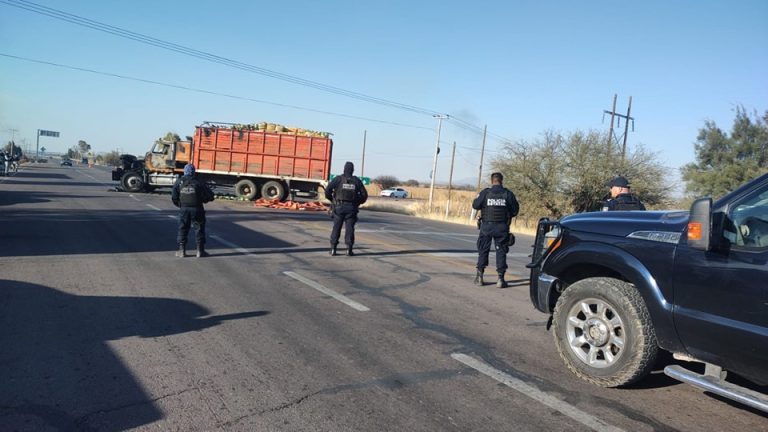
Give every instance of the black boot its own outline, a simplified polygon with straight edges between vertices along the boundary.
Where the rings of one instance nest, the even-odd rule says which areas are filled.
[[[346,254],[348,256],[353,256],[355,255],[353,251],[353,246],[348,244]]]
[[[483,286],[484,284],[483,275],[483,271],[479,269],[476,272],[476,274],[474,280],[474,284],[479,286]]]
[[[337,245],[332,245],[330,250],[329,253],[330,256],[336,256],[337,254]]]
[[[198,244],[197,247],[196,257],[199,258],[203,257],[207,257],[210,255],[205,251],[204,244]]]
[[[504,279],[504,273],[499,273],[498,278],[496,285],[497,288],[507,288],[508,286],[507,282]]]
[[[185,244],[181,244],[180,243],[179,248],[175,255],[177,257],[186,257],[186,246]]]

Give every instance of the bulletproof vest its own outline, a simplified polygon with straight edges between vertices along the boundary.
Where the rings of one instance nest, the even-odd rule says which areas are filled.
[[[624,195],[614,200],[613,210],[619,211],[642,210],[640,202],[637,198],[632,195]]]
[[[179,202],[182,207],[195,207],[199,205],[201,201],[198,196],[197,188],[195,182],[190,178],[182,181],[180,188]]]
[[[343,177],[342,181],[337,185],[335,192],[335,198],[339,201],[353,202],[357,199],[356,188],[352,178]]]
[[[491,189],[486,195],[486,200],[485,205],[482,210],[482,220],[489,222],[507,222],[509,218],[507,206],[507,191],[503,189],[499,192],[493,192]]]

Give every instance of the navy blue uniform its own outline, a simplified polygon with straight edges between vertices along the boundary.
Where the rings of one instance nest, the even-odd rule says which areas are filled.
[[[646,210],[645,206],[642,203],[636,196],[630,193],[624,193],[618,195],[614,198],[606,200],[603,204],[602,211],[616,211],[639,210]]]
[[[331,232],[330,241],[332,248],[338,244],[341,232],[342,225],[344,225],[345,231],[345,243],[349,249],[354,245],[355,238],[354,233],[355,225],[358,219],[359,206],[367,201],[368,195],[366,190],[361,180],[357,177],[352,175],[351,170],[348,174],[336,177],[330,182],[325,190],[325,197],[334,204],[333,211],[333,227]]]
[[[491,241],[495,243],[497,273],[501,275],[505,273],[507,269],[506,257],[510,244],[510,234],[509,229],[512,218],[519,213],[519,205],[515,196],[512,192],[500,185],[494,185],[490,188],[484,189],[475,199],[472,205],[474,209],[482,211],[482,222],[480,226],[480,232],[477,242],[478,255],[477,268],[481,273],[488,264]]]
[[[212,201],[214,198],[213,192],[208,185],[200,181],[194,176],[183,176],[179,178],[173,187],[171,196],[173,204],[180,208],[177,235],[177,243],[182,246],[186,245],[191,225],[194,225],[196,232],[196,243],[199,247],[205,244],[205,231],[206,219],[203,204]]]

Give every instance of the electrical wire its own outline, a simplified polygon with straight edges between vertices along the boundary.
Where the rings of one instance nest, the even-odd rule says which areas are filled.
[[[25,0],[0,0],[0,3],[4,4],[73,24],[160,48],[230,67],[250,72],[291,83],[371,103],[425,115],[436,116],[443,114],[433,110],[360,93],[260,67],[163,40],[97,21]],[[482,134],[483,128],[457,117],[448,116],[448,120],[452,121],[462,128]],[[485,133],[491,137],[501,142],[511,142],[508,138],[488,132]]]
[[[218,96],[270,105],[336,116],[354,119],[405,127],[432,131],[433,128],[390,121],[375,119],[335,112],[322,110],[287,104],[280,103],[217,92],[196,88],[129,76],[106,72],[85,68],[67,65],[22,57],[4,53],[0,53],[1,56],[18,60],[46,65],[83,72],[139,82],[182,90],[199,93]]]

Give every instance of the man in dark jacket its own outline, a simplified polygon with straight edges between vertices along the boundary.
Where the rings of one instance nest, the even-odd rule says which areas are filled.
[[[630,183],[624,176],[617,176],[606,185],[610,187],[610,192],[611,198],[605,201],[604,200],[602,211],[646,210],[643,204],[635,195],[630,192]]]
[[[177,238],[179,249],[176,253],[176,257],[185,257],[187,240],[190,229],[190,225],[194,225],[196,232],[197,257],[205,257],[209,254],[204,250],[205,238],[205,229],[206,219],[203,204],[211,201],[215,198],[209,186],[196,178],[194,165],[188,163],[184,168],[184,175],[177,180],[173,187],[171,196],[173,204],[180,208]]]
[[[482,190],[472,203],[473,208],[482,211],[481,223],[479,227],[480,233],[477,242],[478,254],[477,269],[474,283],[481,286],[484,284],[483,277],[484,269],[488,265],[491,242],[495,243],[496,257],[496,266],[498,277],[496,287],[503,288],[508,286],[504,278],[507,267],[506,258],[510,245],[514,243],[514,236],[510,234],[510,227],[511,219],[519,213],[519,205],[514,194],[509,190],[503,187],[503,175],[497,171],[491,175],[492,187]]]
[[[340,238],[342,223],[345,227],[345,241],[348,256],[353,256],[354,234],[355,225],[360,205],[366,202],[368,194],[361,180],[353,175],[354,167],[353,162],[345,162],[343,176],[335,177],[328,185],[325,190],[325,197],[332,202],[333,224],[330,239],[331,248],[329,254],[334,257],[337,253],[337,246]]]

